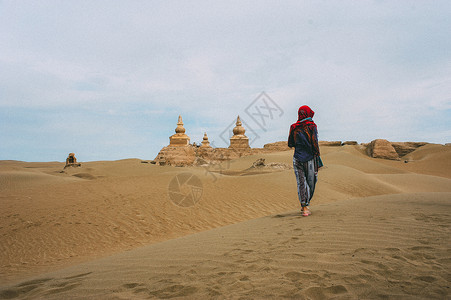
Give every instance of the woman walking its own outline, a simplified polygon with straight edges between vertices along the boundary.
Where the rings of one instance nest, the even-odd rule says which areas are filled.
[[[302,216],[309,216],[311,213],[308,206],[313,196],[317,179],[318,168],[322,166],[320,158],[320,153],[318,143],[318,138],[317,127],[313,120],[314,112],[309,106],[305,105],[299,108],[298,113],[298,121],[291,125],[288,141],[288,146],[295,148],[293,159],[293,165],[297,183],[299,200],[302,208],[301,211]]]

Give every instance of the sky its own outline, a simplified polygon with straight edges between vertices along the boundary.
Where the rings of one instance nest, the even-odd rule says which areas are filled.
[[[252,147],[261,147],[267,143],[286,140],[290,124],[296,121],[298,107],[308,104],[315,112],[314,120],[318,126],[319,140],[355,140],[360,143],[382,138],[392,141],[422,141],[445,144],[451,141],[451,1],[402,0],[390,1],[170,1],[43,1],[0,0],[0,160],[45,161],[65,161],[69,152],[74,152],[79,161],[114,160],[129,158],[153,159],[161,148],[169,144],[169,136],[175,133],[178,116],[182,115],[187,134],[193,142],[201,142],[205,131],[214,147],[227,147],[229,134],[238,115],[242,120]]]

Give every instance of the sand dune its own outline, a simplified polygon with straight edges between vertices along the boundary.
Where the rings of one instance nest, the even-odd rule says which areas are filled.
[[[245,157],[216,166],[182,168],[144,164],[140,160],[132,159],[110,162],[89,162],[61,173],[63,163],[29,163],[9,161],[0,162],[2,216],[0,223],[0,297],[42,297],[69,298],[78,295],[111,298],[188,296],[194,298],[211,296],[226,297],[295,297],[328,298],[334,296],[346,298],[374,298],[388,296],[422,295],[431,298],[447,298],[450,283],[449,202],[451,198],[451,147],[427,144],[397,161],[368,158],[360,146],[321,147],[324,164],[312,208],[314,216],[300,219],[295,212],[299,209],[293,170],[275,170],[259,174],[246,171],[258,157],[268,162],[291,164],[291,151]],[[179,207],[169,200],[168,187],[174,177],[184,171],[196,175],[202,183],[202,197],[193,207]],[[43,276],[38,275],[72,265],[74,267]],[[22,282],[34,276],[33,281]]]
[[[449,296],[450,270],[451,265],[449,245],[451,241],[449,230],[451,193],[422,193],[368,197],[315,206],[315,217],[303,218],[295,211],[265,217],[144,247],[106,258],[79,265],[39,277],[2,289],[0,295],[4,297],[31,297],[53,299],[91,298],[96,299],[166,298],[180,297],[192,299],[217,298],[307,298],[311,299],[342,298],[402,298],[409,299],[432,298],[443,299]],[[430,205],[422,205],[425,198]]]

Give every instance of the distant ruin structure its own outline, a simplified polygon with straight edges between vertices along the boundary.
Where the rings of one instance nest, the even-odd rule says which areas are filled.
[[[217,164],[227,160],[238,158],[244,155],[248,155],[270,151],[265,149],[251,149],[249,145],[249,140],[246,135],[239,116],[238,116],[235,127],[233,130],[233,135],[230,139],[230,146],[227,148],[214,148],[211,146],[206,131],[199,147],[196,143],[190,144],[190,138],[185,134],[185,130],[181,116],[179,116],[175,135],[170,136],[170,144],[162,148],[156,157],[153,162],[158,165],[185,166],[194,165]]]
[[[199,147],[204,148],[213,148],[210,145],[207,134],[205,131],[203,139],[201,143],[201,146]]]
[[[245,130],[243,126],[239,116],[238,115],[235,128],[233,130],[233,135],[230,139],[230,144],[229,148],[231,149],[240,150],[246,150],[250,148],[249,143],[249,139],[245,134]]]
[[[170,140],[170,145],[168,146],[185,146],[189,145],[190,141],[190,138],[185,134],[185,130],[181,115],[179,115],[178,120],[177,126],[175,130],[176,133],[169,138]]]
[[[77,160],[74,153],[69,153],[68,158],[67,156],[65,168],[70,167],[77,167],[81,166],[81,163],[77,163]]]
[[[249,139],[245,134],[245,129],[239,116],[237,116],[236,125],[233,129],[233,136],[230,137],[230,144],[228,148],[219,148],[211,146],[206,131],[201,142],[190,144],[190,138],[186,135],[184,126],[181,115],[179,116],[175,134],[169,137],[170,144],[162,148],[151,163],[162,166],[166,165],[173,166],[212,166],[212,173],[215,169],[222,170],[223,166],[219,165],[225,161],[236,159],[243,156],[284,151],[293,151],[293,148],[289,148],[286,140],[273,143],[266,144],[261,148],[251,148],[249,145]],[[361,150],[366,150],[370,157],[397,160],[418,148],[426,144],[421,142],[391,142],[379,139],[371,142],[372,143],[358,145],[356,141],[319,141],[319,147],[344,146],[356,147]],[[287,169],[287,166],[268,164],[259,161],[251,168],[272,168]],[[76,164],[75,154],[71,153],[66,162],[66,166]]]

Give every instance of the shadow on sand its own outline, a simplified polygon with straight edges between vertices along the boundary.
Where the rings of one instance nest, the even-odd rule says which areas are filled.
[[[278,218],[295,217],[301,217],[301,213],[298,211],[293,211],[295,212],[291,212],[279,214],[271,216],[273,218]]]

